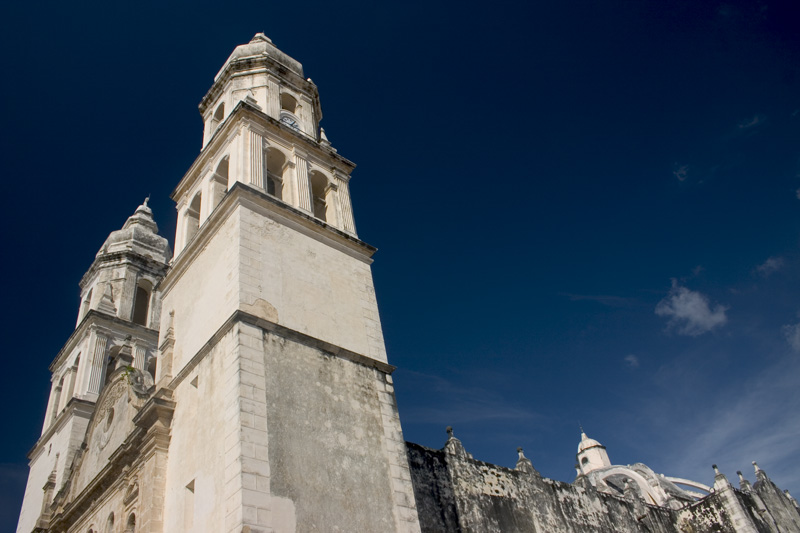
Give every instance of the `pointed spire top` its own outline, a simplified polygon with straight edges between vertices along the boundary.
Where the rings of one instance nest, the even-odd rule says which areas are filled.
[[[453,439],[454,437],[454,432],[452,426],[447,426],[446,429],[447,434],[449,439]]]
[[[590,448],[596,447],[605,448],[602,444],[596,440],[588,437],[586,433],[584,432],[582,427],[580,427],[581,431],[581,440],[579,444],[578,453],[579,453]]]
[[[758,466],[756,461],[752,461],[752,466],[753,464],[756,473],[759,473],[761,470],[759,466]]]
[[[251,43],[263,42],[272,43],[271,39],[264,34],[263,32],[259,32],[254,35],[250,42]]]
[[[715,475],[720,475],[720,472],[716,464],[713,464],[712,467],[715,473]]]

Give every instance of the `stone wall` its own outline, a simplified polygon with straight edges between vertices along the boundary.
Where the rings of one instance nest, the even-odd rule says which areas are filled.
[[[451,438],[443,450],[434,450],[407,442],[409,462],[421,529],[430,533],[511,533],[515,532],[558,533],[590,533],[635,532],[661,533],[740,532],[757,533],[800,532],[800,514],[792,502],[764,476],[764,481],[759,481],[751,492],[740,491],[727,484],[727,489],[716,491],[705,498],[682,509],[675,510],[648,504],[638,498],[617,496],[600,492],[584,480],[571,484],[543,478],[523,459],[515,470],[475,460],[466,453],[458,440]]]

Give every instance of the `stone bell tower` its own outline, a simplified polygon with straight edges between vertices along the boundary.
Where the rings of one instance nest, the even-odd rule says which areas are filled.
[[[110,234],[80,282],[81,294],[76,328],[50,365],[52,385],[41,436],[30,452],[30,471],[17,531],[21,533],[50,530],[49,520],[55,512],[52,506],[54,499],[68,490],[76,461],[101,396],[107,392],[115,374],[124,371],[147,375],[146,381],[152,382],[151,373],[155,371],[160,303],[156,287],[166,273],[171,254],[167,240],[160,236],[146,199],[127,220],[122,228]]]
[[[420,531],[406,455],[378,313],[370,266],[375,248],[357,238],[348,186],[354,164],[337,153],[318,126],[322,116],[317,88],[304,74],[301,64],[276,48],[264,34],[257,34],[249,43],[236,48],[220,70],[199,108],[204,119],[203,150],[173,192],[178,212],[175,259],[160,287],[162,302],[156,392],[174,402],[163,512],[163,531],[253,532],[336,531]]]

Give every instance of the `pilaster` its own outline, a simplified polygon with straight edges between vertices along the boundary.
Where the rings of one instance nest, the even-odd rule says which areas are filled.
[[[264,175],[266,166],[266,162],[264,146],[264,140],[262,136],[254,131],[250,130],[249,134],[250,138],[250,151],[251,157],[249,183],[254,186],[260,189],[265,189]]]
[[[236,342],[233,348],[233,353],[227,354],[223,377],[226,389],[224,407],[228,423],[224,429],[225,467],[224,491],[225,519],[225,530],[231,533],[238,533],[242,531],[263,532],[271,531],[270,472],[268,457],[267,411],[266,402],[263,333],[260,328],[240,322],[235,327]]]
[[[391,375],[387,374],[375,369],[376,383],[380,405],[384,434],[384,452],[388,463],[394,509],[395,526],[398,533],[420,533],[420,528],[409,468],[406,447],[402,432]]]
[[[163,533],[167,459],[170,439],[170,428],[175,405],[168,394],[152,398],[142,409],[134,421],[136,425],[146,430],[141,449],[141,454],[143,458],[139,479],[139,490],[140,506],[137,518],[137,531],[142,531],[150,533]]]
[[[267,102],[266,113],[277,120],[280,114],[280,84],[278,79],[272,76],[268,76],[267,83],[268,87],[267,90]]]
[[[294,146],[293,151],[295,181],[297,186],[297,207],[313,214],[313,210],[311,198],[311,194],[308,176],[308,167],[307,154]]]
[[[102,388],[106,354],[106,349],[108,338],[104,335],[95,332],[94,336],[95,340],[94,347],[94,351],[91,362],[89,377],[89,381],[87,393],[93,395],[95,399]]]
[[[352,210],[351,201],[349,193],[349,187],[347,179],[339,172],[334,170],[334,174],[337,186],[337,191],[341,213],[340,227],[345,231],[355,235],[356,231]]]

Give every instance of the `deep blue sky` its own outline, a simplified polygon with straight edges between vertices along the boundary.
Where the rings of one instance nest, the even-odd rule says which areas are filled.
[[[406,439],[439,449],[449,424],[475,458],[512,466],[520,445],[545,476],[572,481],[579,420],[587,432],[605,444],[613,463],[644,462],[659,472],[711,483],[713,462],[733,479],[740,468],[751,479],[754,458],[782,486],[800,494],[800,100],[800,18],[788,2],[643,0],[638,2],[247,2],[13,2],[0,7],[2,70],[3,243],[5,371],[0,378],[7,436],[0,440],[0,531],[13,531],[27,473],[25,455],[39,435],[49,386],[48,366],[75,326],[79,280],[109,232],[119,228],[148,193],[162,233],[173,241],[176,214],[169,194],[200,150],[202,124],[196,107],[231,50],[260,30],[303,65],[320,90],[326,133],[339,152],[359,164],[350,186],[360,238],[378,247],[374,276]]]

